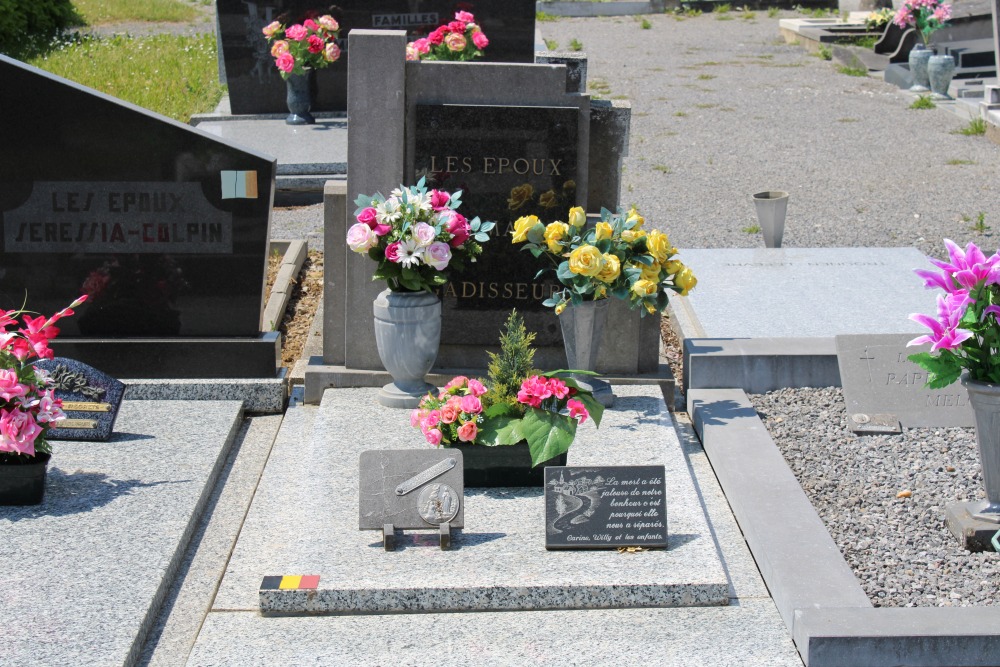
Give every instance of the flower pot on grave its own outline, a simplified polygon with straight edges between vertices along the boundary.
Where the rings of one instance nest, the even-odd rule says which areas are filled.
[[[466,488],[477,487],[544,487],[544,466],[566,466],[567,454],[562,454],[532,468],[530,450],[526,441],[514,445],[498,446],[472,445],[451,445],[463,453],[464,469],[464,484]]]
[[[587,301],[567,307],[559,316],[567,361],[567,368],[575,370],[595,371],[608,310],[608,298],[592,301]],[[573,375],[581,388],[589,389],[600,403],[607,407],[613,405],[614,397],[610,383],[587,375]]]
[[[961,379],[968,392],[969,400],[975,417],[977,446],[981,463],[983,479],[987,500],[972,504],[969,508],[970,513],[975,519],[1000,524],[1000,385],[972,380],[964,372]]]
[[[435,388],[423,379],[433,366],[439,348],[441,328],[441,302],[437,295],[425,292],[397,292],[387,289],[378,295],[373,304],[377,350],[383,365],[393,378],[393,382],[385,385],[379,393],[378,402],[386,407],[403,408],[415,408],[426,393]]]
[[[290,113],[284,122],[290,125],[296,125],[315,124],[315,119],[310,112],[312,107],[312,70],[308,69],[304,74],[290,74],[286,80],[286,102]]]
[[[766,248],[777,248],[781,247],[787,209],[788,193],[783,191],[764,191],[752,195],[758,220],[764,239]]]
[[[11,455],[0,454],[0,505],[9,506],[34,505],[40,504],[43,500],[47,465],[52,455],[45,453],[38,453],[27,462],[22,462]]]
[[[908,58],[909,67],[912,77],[913,85],[908,89],[913,92],[925,92],[929,90],[930,83],[928,73],[928,62],[933,52],[924,45],[918,44],[911,49]]]
[[[948,100],[952,99],[948,94],[948,89],[954,75],[955,67],[955,61],[953,55],[934,55],[929,58],[927,66],[928,76],[932,93],[932,98],[938,100]]]

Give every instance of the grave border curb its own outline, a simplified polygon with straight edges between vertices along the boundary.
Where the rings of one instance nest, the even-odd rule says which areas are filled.
[[[687,408],[697,433],[771,595],[804,662],[807,667],[845,667],[857,665],[982,666],[995,664],[995,656],[1000,655],[1000,607],[874,608],[785,462],[743,389],[692,389],[687,396]]]

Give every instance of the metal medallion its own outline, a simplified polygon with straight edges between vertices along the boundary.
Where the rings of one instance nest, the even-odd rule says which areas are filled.
[[[460,507],[460,496],[451,486],[441,483],[433,483],[426,486],[422,489],[418,499],[418,511],[422,519],[429,524],[436,525],[450,522],[458,514]]]
[[[858,424],[866,424],[870,421],[870,417],[866,414],[862,413],[857,413],[852,416],[853,421]]]

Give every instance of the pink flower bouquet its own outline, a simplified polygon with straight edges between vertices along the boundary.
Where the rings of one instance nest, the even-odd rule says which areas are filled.
[[[591,417],[598,427],[604,410],[588,391],[583,390],[569,375],[570,371],[555,371],[528,377],[522,382],[516,406],[490,401],[488,389],[481,381],[460,376],[453,379],[436,395],[429,393],[411,414],[410,425],[420,429],[428,443],[435,446],[449,446],[459,444],[477,444],[489,446],[513,445],[526,440],[534,467],[568,451],[574,439],[577,427]]]
[[[51,450],[46,435],[54,423],[65,418],[60,399],[55,397],[48,374],[34,367],[33,359],[52,359],[54,355],[48,344],[60,331],[54,324],[60,319],[75,314],[72,309],[86,301],[87,296],[82,296],[69,306],[50,317],[34,316],[22,309],[0,310],[0,464],[27,463],[38,454],[50,454]]]
[[[447,284],[450,271],[460,271],[483,251],[480,244],[489,241],[489,233],[495,226],[493,222],[481,222],[478,217],[469,220],[457,211],[461,203],[461,191],[450,193],[439,190],[426,190],[423,177],[415,186],[396,188],[387,199],[380,192],[371,196],[361,195],[356,199],[356,223],[348,229],[346,241],[352,251],[368,256],[379,264],[373,279],[384,280],[392,291],[430,291]]]
[[[907,357],[928,372],[928,388],[943,388],[959,378],[964,368],[972,380],[1000,384],[1000,254],[995,253],[988,257],[972,242],[963,250],[949,239],[944,240],[950,256],[948,260],[929,259],[941,272],[916,269],[928,289],[939,288],[945,293],[937,296],[937,317],[923,314],[912,314],[910,319],[928,328],[931,333],[913,339],[908,345],[931,344],[931,351]]]
[[[919,32],[926,47],[932,33],[941,28],[947,26],[947,22],[951,17],[951,5],[945,3],[940,0],[905,0],[896,13],[893,22],[901,28],[915,27]]]
[[[427,38],[420,38],[406,45],[406,59],[411,61],[426,60],[459,61],[467,61],[483,56],[483,50],[489,45],[489,41],[471,13],[459,10],[455,15],[454,20],[437,28]]]
[[[301,23],[285,27],[280,21],[275,21],[264,27],[262,31],[271,47],[270,51],[281,76],[286,79],[293,74],[302,75],[310,68],[316,69],[323,68],[339,59],[341,52],[336,40],[339,34],[339,24],[332,16],[324,15],[317,18],[308,18]]]

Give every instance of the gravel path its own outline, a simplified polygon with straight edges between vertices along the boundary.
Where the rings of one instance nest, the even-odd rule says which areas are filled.
[[[855,436],[848,429],[843,394],[839,388],[787,389],[750,397],[766,427],[874,605],[887,607],[1000,605],[1000,559],[996,553],[971,554],[963,550],[944,524],[944,507],[949,502],[985,499],[973,428],[905,429],[902,435]]]

